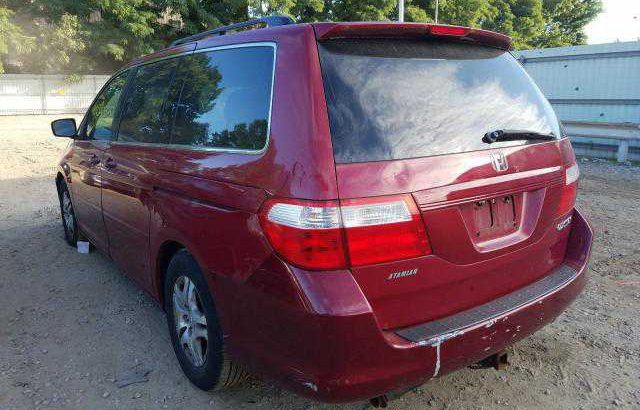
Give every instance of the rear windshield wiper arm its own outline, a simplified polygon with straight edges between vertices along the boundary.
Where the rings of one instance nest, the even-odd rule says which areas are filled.
[[[533,131],[519,130],[497,130],[486,133],[483,137],[482,141],[489,144],[496,142],[526,140],[541,140],[548,141],[556,139],[556,135],[553,132],[546,134]]]

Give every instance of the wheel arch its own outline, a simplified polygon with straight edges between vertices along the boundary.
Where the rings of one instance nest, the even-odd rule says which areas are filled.
[[[173,240],[166,240],[158,249],[156,260],[156,270],[155,274],[156,282],[156,290],[160,304],[165,309],[164,292],[164,282],[168,266],[173,256],[179,251],[188,248],[180,242]]]
[[[65,178],[62,172],[60,171],[58,171],[55,179],[56,187],[59,194],[62,184],[65,183]]]

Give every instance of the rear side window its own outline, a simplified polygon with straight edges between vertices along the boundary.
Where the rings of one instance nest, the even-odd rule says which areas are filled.
[[[172,85],[176,68],[178,64],[178,59],[169,59],[139,67],[132,77],[124,100],[118,134],[118,141],[129,142],[158,143],[168,143],[172,117],[172,98],[176,98],[175,89]]]
[[[489,145],[480,141],[484,133],[500,129],[532,131],[560,136],[559,123],[550,105],[520,65],[508,52],[487,47],[457,43],[399,40],[367,39],[342,39],[320,42],[319,48],[335,158],[338,163],[362,162],[411,158],[464,152],[532,143],[524,141],[501,142]]]
[[[172,135],[172,143],[192,146],[244,150],[259,150],[264,148],[267,140],[274,62],[274,48],[269,46],[253,46],[227,49],[195,54],[180,59],[180,75],[184,80]]]

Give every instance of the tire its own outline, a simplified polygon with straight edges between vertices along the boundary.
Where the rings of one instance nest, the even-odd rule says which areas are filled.
[[[59,198],[61,213],[61,219],[64,231],[65,239],[68,244],[73,247],[77,247],[77,243],[79,236],[79,230],[73,207],[70,194],[66,183],[61,182],[58,188]]]
[[[184,373],[193,384],[203,390],[220,390],[234,386],[248,378],[244,368],[233,362],[226,352],[223,337],[213,299],[197,262],[185,249],[177,252],[172,258],[168,266],[164,283],[164,296],[168,328],[175,354]]]

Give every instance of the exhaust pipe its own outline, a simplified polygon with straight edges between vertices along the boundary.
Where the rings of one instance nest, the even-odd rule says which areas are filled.
[[[370,399],[370,403],[372,407],[377,408],[386,408],[388,404],[389,399],[388,399],[387,395],[381,395]]]
[[[369,400],[372,407],[379,408],[386,408],[389,402],[396,400],[403,396],[407,393],[415,390],[421,385],[414,385],[416,386],[402,388],[402,389],[391,391],[383,395],[377,396]]]
[[[508,355],[507,351],[501,351],[486,358],[471,366],[470,367],[474,369],[480,369],[493,368],[496,370],[503,370],[507,368],[510,364],[508,360]]]

